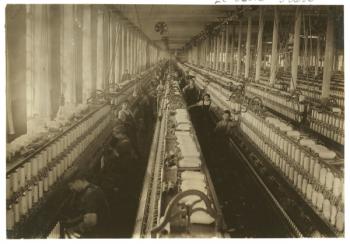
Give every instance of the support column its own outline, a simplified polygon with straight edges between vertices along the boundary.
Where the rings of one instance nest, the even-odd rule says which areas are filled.
[[[211,67],[214,71],[216,66],[215,60],[216,62],[216,37],[212,37],[212,48]]]
[[[204,68],[207,68],[207,61],[208,45],[208,39],[206,39],[208,38],[204,39],[203,44],[204,48],[203,53],[203,64]]]
[[[278,67],[278,56],[279,58],[278,49],[278,39],[279,23],[279,19],[277,7],[275,5],[274,10],[274,24],[273,31],[272,50],[271,62],[270,77],[270,84],[274,84],[275,83],[276,75]]]
[[[102,38],[103,46],[103,70],[102,68],[103,74],[103,88],[106,92],[108,88],[109,76],[109,70],[110,62],[109,64],[110,59],[109,54],[110,56],[109,46],[110,48],[110,29],[109,24],[110,26],[110,20],[109,22],[110,16],[109,18],[110,13],[106,11],[105,12],[103,7],[102,9],[103,21],[103,40]]]
[[[228,54],[229,38],[229,26],[228,24],[224,25],[226,26],[226,33],[225,48],[225,55],[224,64],[225,62],[224,68],[224,72],[227,72],[228,66]]]
[[[255,77],[255,81],[259,81],[260,80],[260,76],[262,59],[263,37],[264,22],[263,13],[263,8],[261,5],[259,8],[259,30],[258,34],[257,51],[256,66]]]
[[[283,68],[284,72],[288,72],[289,69],[290,71],[290,53],[288,52],[288,48],[285,49],[284,60],[284,66]]]
[[[101,90],[104,88],[103,79],[104,66],[103,62],[104,58],[104,54],[103,49],[104,51],[103,32],[103,12],[100,8],[97,11],[97,32],[96,30],[97,38],[97,44],[96,42],[97,50],[97,56],[96,54],[97,64],[96,77],[97,79],[96,84],[96,88]]]
[[[234,42],[235,30],[235,26],[232,22],[232,30],[231,45],[230,66],[230,74],[233,75],[234,73]]]
[[[83,17],[82,40],[82,92],[83,90],[82,97],[82,103],[86,103],[87,99],[91,96],[92,90],[92,79],[91,74],[92,70],[91,59],[91,41],[92,37],[91,32],[91,6],[83,6]]]
[[[225,37],[224,39],[225,32],[226,31],[222,29],[221,32],[221,36],[220,49],[219,62],[220,60],[219,67],[219,71],[223,71],[224,65],[223,53],[224,51],[224,43]]]
[[[126,56],[125,52],[126,48],[125,39],[125,22],[124,24],[121,20],[121,33],[120,31],[121,37],[121,46],[120,50],[121,54],[121,75],[123,75],[125,71],[126,67]]]
[[[134,35],[134,31],[135,30],[131,29],[131,34],[130,32],[131,36],[131,58],[130,56],[131,62],[130,73],[132,76],[135,72],[134,71],[135,66],[134,68],[134,57],[135,59],[134,54],[135,54],[134,41],[135,37]]]
[[[333,62],[334,54],[334,13],[330,10],[329,10],[327,22],[326,40],[325,55],[324,67],[323,78],[322,86],[321,99],[329,98],[330,94],[330,86],[332,71]]]
[[[123,70],[123,72],[124,74],[126,69],[128,73],[129,71],[129,60],[130,58],[129,53],[130,55],[129,50],[130,45],[129,38],[129,28],[127,22],[125,25],[125,70]]]
[[[238,39],[237,52],[237,63],[236,76],[240,76],[241,64],[241,50],[242,28],[242,23],[243,22],[239,21]]]
[[[216,49],[215,60],[215,70],[218,71],[219,69],[220,52],[220,42],[219,35],[217,35],[216,38],[216,47],[215,51]]]
[[[217,36],[213,37],[214,42],[213,40],[213,63],[212,67],[213,65],[212,69],[215,70],[216,70],[216,66],[217,52]]]
[[[114,73],[115,75],[114,59],[115,51],[114,53],[115,47],[115,38],[116,34],[115,27],[115,20],[114,22],[115,17],[116,16],[109,13],[108,18],[108,46],[107,50],[108,60],[107,72],[108,86],[109,88],[115,81]],[[116,77],[116,80],[119,80],[119,77]]]
[[[295,90],[297,83],[298,63],[300,48],[300,39],[301,19],[301,7],[297,5],[296,10],[295,20],[294,29],[293,50],[292,61],[291,74],[290,89],[291,91]]]
[[[48,20],[47,6],[43,5],[34,5],[33,8],[33,22],[34,26],[33,31],[33,49],[33,73],[34,95],[33,97],[34,101],[34,115],[38,116],[44,119],[50,119],[50,110],[51,106],[50,101],[51,101],[49,93],[50,92],[49,71],[49,59],[50,61],[49,49]]]
[[[306,24],[305,17],[303,14],[303,23],[304,39],[304,43],[303,64],[302,70],[303,74],[305,74],[307,73],[308,61],[308,31],[306,29]]]
[[[26,25],[24,33],[26,34],[25,45],[26,43],[26,62],[24,70],[26,70],[26,75],[24,80],[23,78],[23,83],[25,80],[26,90],[26,100],[22,102],[27,103],[26,110],[26,118],[33,118],[34,108],[34,91],[35,81],[33,75],[33,67],[34,37],[33,8],[36,6],[27,4],[26,7],[26,13],[25,15]],[[11,83],[9,81],[9,77],[6,78],[7,81],[6,83],[7,110],[12,109],[8,107],[8,104],[11,104],[9,97],[11,97],[10,90]],[[10,32],[9,28],[6,28],[6,36],[10,36],[14,32]],[[9,60],[7,55],[7,66],[9,66]],[[9,20],[6,20],[8,26],[10,25]],[[10,71],[8,69],[6,73],[8,77],[9,76],[8,72]],[[8,7],[9,11],[12,11],[11,7]],[[7,42],[6,47],[9,48]],[[18,46],[16,49],[20,49]],[[9,112],[6,113],[9,114]],[[6,40],[7,41],[7,37]]]
[[[245,65],[245,73],[244,78],[248,78],[249,76],[250,61],[251,57],[250,58],[251,52],[250,54],[251,40],[251,33],[252,17],[250,16],[248,16],[247,37],[246,44],[246,48]]]
[[[6,37],[6,112],[6,126],[7,132],[6,141],[9,142],[21,135],[27,132],[26,100],[26,57],[29,53],[26,53],[26,20],[27,14],[25,5],[15,5],[11,4],[6,6],[5,13],[6,11]]]
[[[141,70],[140,65],[141,67],[140,62],[141,61],[140,56],[141,49],[140,42],[140,34],[138,31],[137,38],[137,49],[138,57],[136,62],[137,68],[137,73],[140,73]]]
[[[48,66],[50,86],[49,88],[50,106],[51,104],[50,113],[50,119],[54,119],[56,116],[59,109],[60,104],[60,100],[61,82],[62,81],[61,74],[61,68],[60,64],[61,58],[61,34],[62,36],[61,26],[63,22],[62,15],[62,5],[49,5],[48,8],[49,13],[48,16],[48,20],[49,44],[48,50],[49,56],[49,61]]]
[[[122,52],[123,52],[121,44],[121,34],[122,36],[121,29],[121,25],[117,20],[113,26],[114,26],[115,33],[113,43],[113,50],[110,51],[113,52],[113,57],[112,62],[113,60],[112,66],[114,67],[114,71],[116,79],[115,78],[115,83],[119,83],[121,81],[122,75],[124,71],[122,68],[123,64],[124,66],[123,62],[122,57],[123,59]]]
[[[126,29],[125,40],[125,56],[126,68],[125,68],[129,74],[130,72],[130,30],[128,24],[126,24],[126,28],[125,31]]]

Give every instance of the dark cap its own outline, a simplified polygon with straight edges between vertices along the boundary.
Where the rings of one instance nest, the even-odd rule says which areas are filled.
[[[228,110],[224,110],[223,113],[225,113],[229,115],[231,115],[231,112]]]

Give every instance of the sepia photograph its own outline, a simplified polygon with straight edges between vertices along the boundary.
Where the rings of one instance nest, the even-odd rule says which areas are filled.
[[[263,1],[221,1],[209,5],[152,3],[137,4],[85,3],[28,4],[6,3],[3,8],[4,60],[6,103],[3,117],[6,122],[6,159],[4,163],[6,182],[6,224],[5,239],[63,239],[218,238],[345,238],[344,168],[345,117],[344,86],[344,5],[336,4],[290,5],[263,5]]]

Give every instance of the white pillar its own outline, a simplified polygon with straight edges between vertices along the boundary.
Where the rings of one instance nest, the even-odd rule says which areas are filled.
[[[251,42],[251,35],[252,17],[250,16],[248,16],[247,37],[246,42],[246,48],[245,65],[245,72],[244,77],[247,78],[249,77],[250,62],[251,56],[250,58],[251,52],[250,54]]]
[[[270,84],[274,84],[275,83],[276,75],[278,67],[278,57],[279,59],[278,50],[278,39],[279,19],[277,7],[275,5],[274,10],[274,24],[273,31],[272,50],[271,62],[270,77]]]
[[[259,81],[260,77],[262,59],[263,37],[264,21],[263,12],[263,8],[261,5],[259,8],[259,27],[258,36],[257,49],[256,68],[255,77],[255,81]]]
[[[300,49],[300,39],[301,19],[301,7],[297,5],[296,10],[295,20],[294,29],[293,50],[292,62],[291,73],[290,90],[295,90],[297,84],[298,64],[299,55]]]
[[[323,76],[322,89],[321,98],[328,98],[330,95],[330,87],[332,71],[333,62],[334,54],[334,18],[333,14],[331,10],[329,10],[327,22],[326,42],[325,53],[324,69]]]

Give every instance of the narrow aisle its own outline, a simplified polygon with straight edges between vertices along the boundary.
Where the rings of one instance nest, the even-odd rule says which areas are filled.
[[[287,227],[282,222],[276,211],[266,198],[266,196],[258,184],[244,164],[245,164],[238,152],[231,148],[230,155],[227,160],[221,162],[217,159],[218,157],[213,140],[209,140],[209,145],[205,145],[205,140],[203,140],[203,132],[199,121],[194,120],[197,136],[207,163],[222,209],[225,221],[230,232],[231,237],[290,237],[291,235]],[[215,123],[211,123],[212,128],[205,128],[213,131]]]

